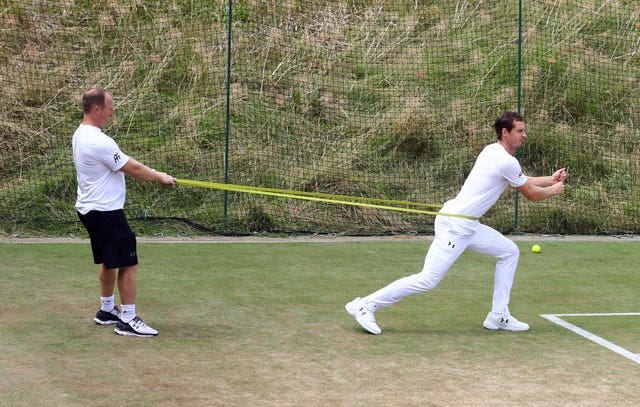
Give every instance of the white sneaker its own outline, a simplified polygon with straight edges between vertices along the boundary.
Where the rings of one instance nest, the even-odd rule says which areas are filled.
[[[483,323],[484,328],[492,330],[503,330],[519,332],[520,331],[526,331],[530,328],[528,324],[519,321],[514,317],[508,313],[501,314],[489,312],[486,318]]]
[[[134,319],[127,323],[122,321],[118,322],[116,326],[115,331],[118,335],[128,336],[147,337],[152,337],[157,335],[158,331],[150,327],[142,320],[136,316]]]
[[[377,335],[382,333],[381,329],[377,324],[373,312],[369,311],[365,306],[365,301],[359,297],[345,305],[345,308],[350,315],[354,317],[359,324],[367,331],[372,334]]]

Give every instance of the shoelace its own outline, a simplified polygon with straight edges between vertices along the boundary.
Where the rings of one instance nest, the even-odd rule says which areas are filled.
[[[132,321],[133,323],[133,327],[137,330],[147,328],[149,327],[138,317],[137,317]]]

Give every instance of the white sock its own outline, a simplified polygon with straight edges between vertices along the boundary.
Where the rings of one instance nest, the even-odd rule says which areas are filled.
[[[101,297],[101,310],[107,312],[111,312],[114,308],[114,295],[113,295],[109,297]]]
[[[128,304],[126,305],[122,304],[121,307],[121,313],[120,317],[121,321],[127,323],[134,319],[136,316],[135,304]]]

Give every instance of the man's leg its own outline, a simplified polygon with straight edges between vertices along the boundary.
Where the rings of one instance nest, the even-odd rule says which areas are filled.
[[[480,225],[469,246],[469,250],[478,253],[491,256],[498,259],[496,264],[494,280],[494,290],[492,302],[492,311],[496,313],[502,313],[508,310],[508,305],[510,301],[510,295],[519,259],[520,252],[516,244],[497,231],[485,225]]]
[[[398,279],[385,287],[365,297],[364,300],[373,304],[374,310],[387,307],[410,295],[431,290],[437,286],[450,268],[466,248],[467,244],[465,239],[447,231],[437,235],[431,244],[427,253],[422,272]]]
[[[116,270],[107,268],[103,262],[99,266],[99,279],[100,285],[101,307],[94,318],[94,320],[97,324],[106,325],[115,324],[120,321],[120,311],[115,305],[114,293],[117,275]]]
[[[121,322],[117,324],[115,332],[120,335],[130,336],[149,337],[159,334],[156,330],[150,327],[136,315],[136,308],[135,304],[137,291],[137,265],[120,267],[118,274],[118,287],[121,299]]]
[[[118,281],[118,288],[121,300],[121,304],[135,304],[137,292],[137,265],[120,267],[117,277]]]
[[[120,317],[123,322],[128,322],[134,319],[136,316],[135,304],[137,291],[137,265],[128,266],[120,267],[117,278],[118,280],[118,286],[121,302],[121,313]]]
[[[401,278],[373,293],[363,298],[357,298],[346,304],[345,309],[355,318],[358,323],[370,333],[378,334],[382,331],[377,324],[373,313],[378,310],[389,306],[410,295],[430,290],[436,287],[453,264],[466,248],[470,240],[470,235],[463,235],[453,232],[448,221],[437,218],[435,224],[435,237],[428,250],[422,271],[416,274]]]
[[[529,330],[529,325],[519,321],[514,317],[510,313],[508,305],[510,301],[510,295],[516,270],[518,263],[520,253],[518,247],[512,241],[493,229],[485,225],[481,225],[478,229],[469,248],[472,251],[483,254],[489,255],[498,259],[495,270],[494,283],[494,289],[492,301],[492,309],[488,314],[483,324],[485,328],[493,330],[524,331]]]
[[[99,265],[99,276],[101,297],[109,297],[114,295],[115,286],[116,280],[116,269],[108,269],[103,263]]]

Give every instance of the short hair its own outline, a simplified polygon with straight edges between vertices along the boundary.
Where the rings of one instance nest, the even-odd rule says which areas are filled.
[[[502,134],[502,129],[505,128],[510,132],[515,126],[515,122],[518,121],[524,122],[523,116],[516,112],[509,111],[505,111],[497,118],[494,124],[494,128],[496,132],[497,140],[501,140]]]
[[[110,92],[106,89],[100,88],[91,88],[84,93],[82,98],[83,112],[88,114],[94,106],[105,106],[105,95]]]

